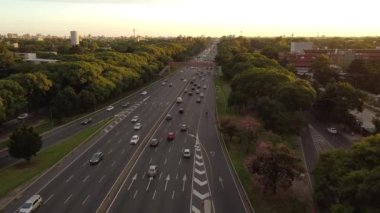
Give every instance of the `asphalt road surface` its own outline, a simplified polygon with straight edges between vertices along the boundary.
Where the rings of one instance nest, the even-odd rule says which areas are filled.
[[[107,211],[114,212],[204,212],[205,202],[210,201],[211,212],[251,212],[245,197],[238,184],[227,160],[216,129],[215,112],[215,94],[212,74],[202,68],[188,67],[182,69],[175,74],[158,82],[146,89],[148,95],[137,95],[130,98],[131,107],[124,109],[117,104],[112,112],[102,112],[93,116],[94,121],[104,119],[112,114],[116,118],[89,143],[78,150],[77,155],[67,158],[55,169],[38,180],[19,197],[5,208],[5,212],[15,212],[32,194],[40,194],[45,202],[37,212],[96,212],[124,168],[139,147],[143,148],[137,159]],[[199,95],[194,91],[192,96],[183,93],[185,88],[192,90],[189,82],[194,76],[196,84],[201,85],[200,92],[204,93],[205,97],[201,99],[201,103],[195,103]],[[105,159],[95,166],[89,166],[89,160],[96,151],[102,151]],[[77,123],[63,127],[60,134],[72,134],[85,126]],[[147,178],[146,173],[150,164],[159,165],[159,173],[153,178]],[[133,130],[134,123],[130,121],[134,115],[139,115],[142,126],[140,130]],[[153,137],[158,138],[161,143],[156,147],[149,147],[149,140]],[[169,131],[176,132],[176,138],[170,142],[166,141],[166,136]],[[140,140],[135,146],[129,143],[131,137],[136,134],[140,136]],[[189,148],[191,152],[191,158],[185,159],[182,155],[183,148]],[[180,132],[180,126],[183,122],[188,126],[188,131]],[[164,119],[167,113],[171,113],[174,118],[168,122]],[[175,101],[178,96],[183,97],[183,103],[177,105]],[[183,115],[178,112],[180,107],[184,108]],[[200,77],[197,73],[203,73]]]

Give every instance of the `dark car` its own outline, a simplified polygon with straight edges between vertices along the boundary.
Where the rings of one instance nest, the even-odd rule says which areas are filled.
[[[88,118],[84,120],[80,123],[83,125],[86,125],[92,122],[92,118]]]
[[[130,103],[128,102],[125,103],[121,106],[124,108],[125,108],[129,107]]]
[[[167,114],[166,116],[166,120],[172,120],[172,115],[171,114]]]
[[[152,138],[154,139],[151,139],[150,144],[151,147],[154,147],[158,146],[159,142],[160,141],[156,138]]]
[[[96,152],[92,157],[89,162],[90,162],[90,165],[95,165],[99,163],[103,158],[103,153],[101,152]]]
[[[184,113],[184,109],[183,108],[179,108],[179,113],[183,114]]]
[[[188,95],[191,96],[194,94],[192,92],[188,92]]]
[[[182,132],[188,131],[187,130],[187,125],[185,124],[181,124],[180,129]]]
[[[168,132],[167,137],[167,141],[171,141],[175,139],[175,133],[173,132]]]
[[[197,98],[196,103],[201,103],[201,99],[199,98]]]

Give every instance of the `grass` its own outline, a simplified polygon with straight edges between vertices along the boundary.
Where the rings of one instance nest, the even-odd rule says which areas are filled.
[[[60,160],[76,147],[86,141],[95,133],[105,125],[108,119],[100,122],[66,139],[39,152],[36,157],[33,157],[30,163],[23,161],[14,165],[0,170],[0,197],[4,197],[11,191],[17,187],[30,180],[36,176],[41,174]]]
[[[244,143],[239,144],[234,138],[232,142],[226,140],[226,146],[238,176],[256,213],[299,213],[310,212],[311,205],[310,194],[308,187],[307,182],[303,181],[295,181],[292,187],[286,191],[279,191],[277,195],[268,196],[264,196],[258,186],[253,175],[248,170],[245,165],[245,161],[247,156],[245,153],[246,148]],[[216,99],[219,116],[231,115],[238,116],[230,107],[229,109],[227,102],[230,91],[229,85],[218,79],[216,79],[216,93],[217,97]],[[296,137],[293,135],[279,135],[263,130],[259,132],[259,139],[271,141],[274,143],[286,143],[290,148],[295,149],[298,154],[300,154],[298,148]]]

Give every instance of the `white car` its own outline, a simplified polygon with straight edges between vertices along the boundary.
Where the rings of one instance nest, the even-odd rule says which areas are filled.
[[[141,91],[141,95],[147,95],[147,91],[143,91],[142,93]]]
[[[338,133],[337,129],[333,127],[329,127],[328,129],[327,127],[327,131],[332,134],[337,134]]]
[[[18,212],[21,213],[28,213],[36,211],[38,207],[40,207],[43,203],[42,199],[40,195],[34,195],[26,201],[21,207]]]
[[[190,158],[191,156],[191,154],[190,149],[184,149],[183,152],[183,157],[186,158]]]
[[[113,110],[115,108],[113,106],[109,106],[106,108],[106,112],[107,110],[108,112]]]
[[[133,145],[137,144],[139,140],[139,136],[137,135],[133,135],[130,141],[130,144],[134,144]]]
[[[141,123],[136,123],[134,126],[134,130],[140,130],[141,128]]]
[[[135,122],[139,121],[139,116],[135,115],[137,116],[133,116],[133,118],[131,120],[132,123],[137,123]]]
[[[24,113],[20,114],[17,118],[19,120],[23,120],[27,118],[28,117],[28,113]]]
[[[147,173],[148,175],[148,177],[153,177],[157,175],[158,173],[158,166],[156,165],[150,165]]]

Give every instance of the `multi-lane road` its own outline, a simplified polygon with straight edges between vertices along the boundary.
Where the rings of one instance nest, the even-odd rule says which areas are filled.
[[[136,94],[115,105],[115,109],[110,112],[103,112],[92,116],[97,120],[101,120],[113,113],[115,117],[112,122],[91,141],[79,149],[75,155],[67,158],[51,172],[40,178],[17,199],[6,206],[5,212],[13,212],[29,197],[34,194],[40,194],[44,200],[44,204],[37,212],[174,212],[204,212],[208,209],[212,212],[252,212],[250,205],[236,178],[218,134],[215,113],[215,93],[213,81],[213,73],[205,67],[192,67],[183,67],[174,74],[159,81],[146,89],[147,95]],[[105,159],[95,166],[89,166],[89,160],[96,151],[102,151]],[[134,124],[130,120],[135,115],[139,116],[142,127],[139,131],[133,129]],[[149,178],[147,172],[150,165],[157,165],[159,169],[156,176]],[[78,127],[73,129],[69,126],[62,129],[62,135],[78,131]],[[140,140],[135,146],[129,143],[131,137],[136,134],[140,136]],[[149,147],[150,138],[156,138],[160,141],[158,147]],[[191,150],[191,158],[184,158],[182,152],[186,148]],[[168,132],[175,132],[175,139],[169,142],[166,138]],[[201,87],[192,91],[191,80]],[[127,108],[120,107],[126,100],[132,104]],[[205,95],[199,104],[196,100],[201,97],[196,90]],[[181,124],[187,124],[187,131],[180,131]],[[175,99],[181,95],[183,103],[178,104]],[[164,119],[169,112],[173,116],[172,120]],[[184,108],[184,113],[179,113],[180,108]],[[191,97],[185,89],[192,92]]]

